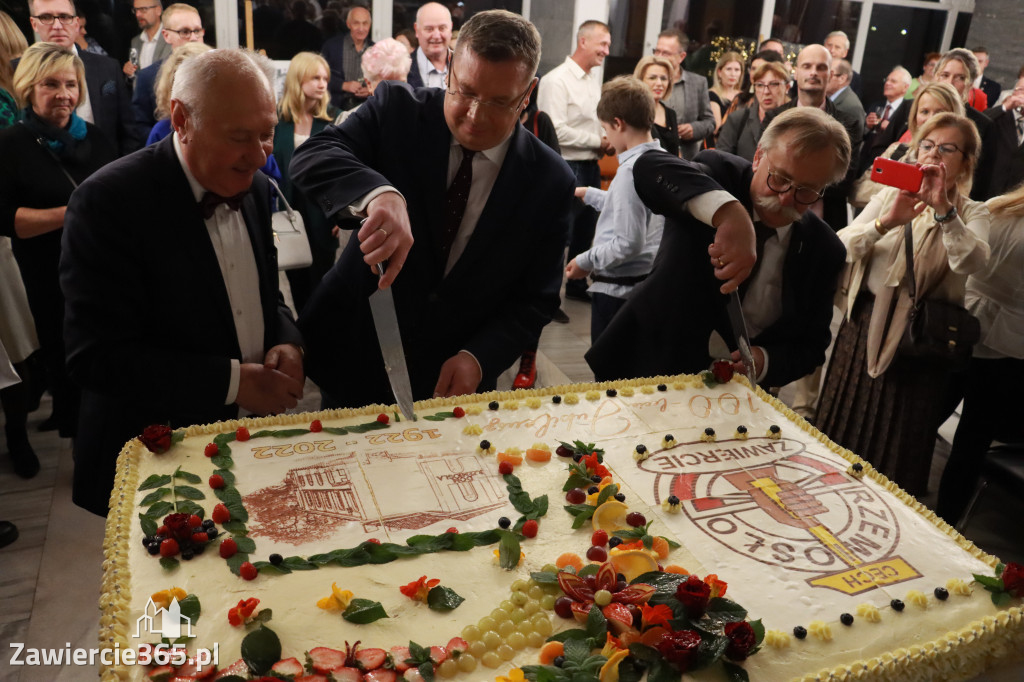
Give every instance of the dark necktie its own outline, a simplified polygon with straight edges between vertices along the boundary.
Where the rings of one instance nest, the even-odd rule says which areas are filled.
[[[885,107],[881,121],[888,121],[891,110],[892,104],[888,103]]]
[[[472,182],[472,161],[476,152],[461,147],[463,156],[461,163],[451,184],[446,192],[445,210],[442,233],[440,243],[444,260],[446,262],[462,221],[468,201],[468,196]]]
[[[757,259],[753,269],[748,277],[741,285],[741,295],[745,295],[747,289],[759,270],[763,260],[766,241],[775,233],[775,230],[766,226],[760,221],[754,221],[755,232],[756,252]]]
[[[238,210],[248,192],[242,192],[231,197],[224,197],[213,192],[207,191],[200,200],[199,205],[204,219],[208,219],[212,217],[218,205],[222,203],[227,205],[232,210]]]

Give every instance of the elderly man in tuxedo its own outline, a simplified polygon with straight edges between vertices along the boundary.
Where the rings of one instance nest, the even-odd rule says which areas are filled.
[[[732,349],[738,347],[726,313],[726,296],[750,270],[743,225],[753,220],[757,235],[757,264],[739,288],[754,358],[757,381],[764,386],[783,386],[822,365],[831,336],[832,302],[846,250],[831,228],[809,210],[827,186],[843,178],[852,155],[849,137],[842,125],[820,109],[800,106],[778,115],[763,133],[752,163],[727,153],[705,150],[691,163],[660,151],[644,153],[633,166],[637,194],[652,211],[667,216],[662,241],[651,275],[636,287],[632,296],[585,356],[598,380],[698,372],[710,366],[709,339],[716,330]],[[716,278],[730,280],[719,287]]]
[[[279,413],[296,405],[304,383],[301,338],[278,288],[277,264],[269,210],[269,183],[258,171],[271,151],[276,115],[273,90],[268,76],[269,62],[250,53],[227,49],[208,52],[184,63],[177,73],[171,99],[172,136],[103,168],[78,188],[67,207],[60,281],[66,297],[66,333],[69,373],[84,388],[79,436],[74,445],[74,502],[96,513],[106,514],[116,458],[124,443],[152,424],[179,426],[236,418],[240,408],[255,414]]]
[[[541,39],[534,26],[517,14],[496,10],[477,13],[463,26],[449,69],[446,89],[412,89],[401,83],[385,82],[346,121],[311,138],[296,151],[291,166],[293,181],[334,220],[350,212],[367,218],[312,297],[299,320],[307,345],[308,372],[321,388],[328,406],[352,406],[393,400],[367,299],[380,287],[392,286],[414,397],[449,396],[493,389],[497,376],[519,358],[558,309],[563,257],[575,180],[565,161],[518,123],[536,83]],[[388,260],[387,273],[379,282],[372,265]],[[416,154],[409,155],[409,140],[416,140]]]

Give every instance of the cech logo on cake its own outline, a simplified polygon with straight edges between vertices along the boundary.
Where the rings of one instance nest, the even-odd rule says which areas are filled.
[[[749,438],[708,443],[685,443],[655,454],[638,465],[644,471],[655,474],[654,495],[659,503],[670,495],[678,496],[683,511],[699,529],[733,551],[756,561],[812,575],[805,580],[811,587],[827,588],[851,595],[920,577],[919,571],[894,553],[899,543],[900,529],[896,515],[878,493],[827,461],[805,451],[804,444],[792,439]]]

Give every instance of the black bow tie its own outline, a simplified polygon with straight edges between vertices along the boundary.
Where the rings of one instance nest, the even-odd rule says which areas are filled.
[[[238,210],[248,192],[242,192],[230,197],[225,197],[209,191],[207,191],[200,200],[199,205],[205,220],[212,217],[218,205],[222,203],[227,205],[232,210]]]

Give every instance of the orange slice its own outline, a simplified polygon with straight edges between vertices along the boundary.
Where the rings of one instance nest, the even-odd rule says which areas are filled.
[[[583,568],[583,561],[580,556],[572,552],[568,552],[561,555],[557,558],[555,564],[557,568],[561,569],[571,565],[577,572]]]
[[[629,527],[626,521],[626,516],[628,512],[628,508],[626,504],[613,500],[608,500],[596,508],[592,518],[592,525],[595,530],[606,530],[610,535],[613,531],[625,529]]]
[[[497,460],[499,464],[506,461],[515,466],[522,464],[523,458],[522,456],[518,455],[511,454],[511,455],[504,452],[500,452],[497,456]]]
[[[657,561],[648,550],[627,550],[621,552],[613,550],[610,554],[609,559],[617,571],[625,576],[627,581],[631,581],[635,578],[645,573],[657,570],[658,565]]]
[[[539,654],[539,660],[542,665],[551,665],[555,658],[564,654],[564,646],[562,642],[555,641],[551,641],[544,644],[541,648]]]
[[[552,455],[550,451],[539,449],[531,448],[526,450],[525,456],[528,460],[536,462],[545,462],[550,460]]]
[[[599,678],[600,682],[619,682],[619,677],[618,668],[621,661],[629,655],[629,651],[623,649],[615,652],[600,669]]]

